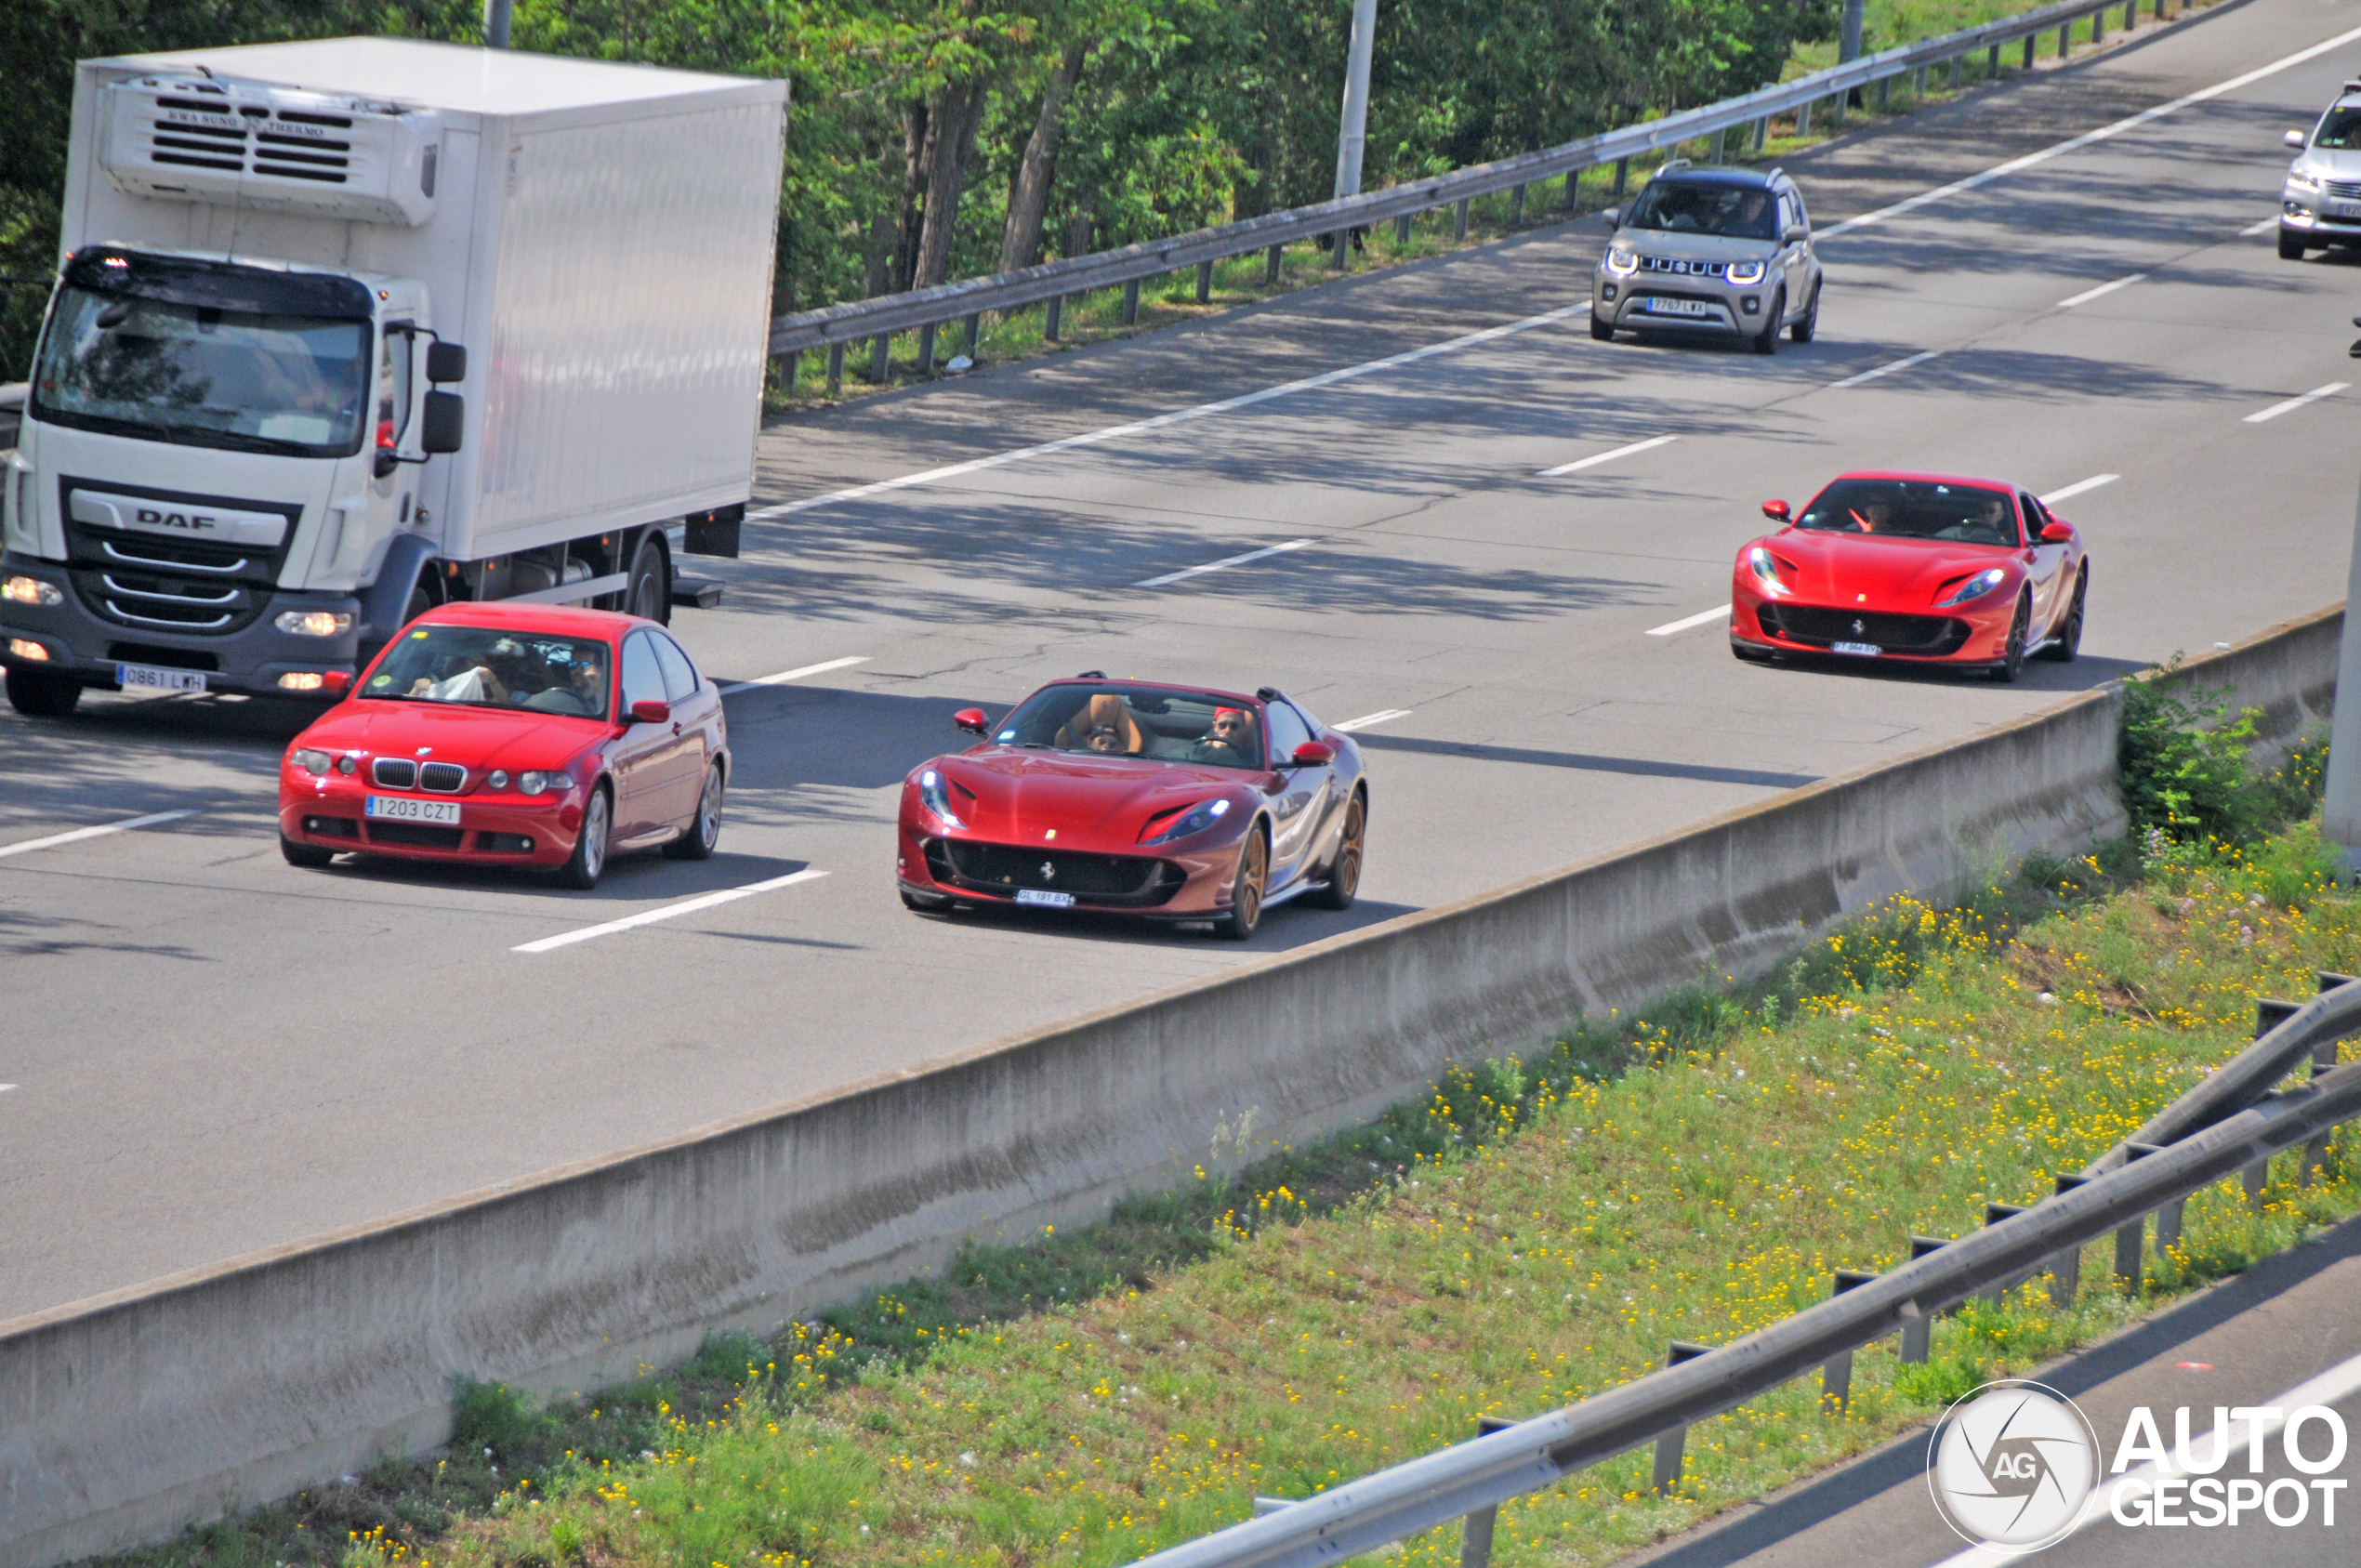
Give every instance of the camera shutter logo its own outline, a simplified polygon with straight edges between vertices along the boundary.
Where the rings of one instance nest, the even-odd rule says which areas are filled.
[[[1931,1494],[1946,1522],[1965,1539],[2000,1553],[2020,1554],[2038,1551],[2061,1539],[2080,1522],[2100,1471],[2096,1432],[2077,1406],[2056,1390],[2018,1379],[1985,1384],[1954,1403],[1930,1441],[1928,1478]]]

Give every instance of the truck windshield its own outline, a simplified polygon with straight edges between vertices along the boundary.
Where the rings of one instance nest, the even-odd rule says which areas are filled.
[[[68,285],[61,287],[33,376],[33,417],[76,428],[186,444],[305,456],[344,456],[358,450],[363,433],[369,324],[366,321],[257,312]]]

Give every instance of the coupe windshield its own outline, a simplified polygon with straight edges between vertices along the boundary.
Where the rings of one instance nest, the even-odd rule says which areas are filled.
[[[605,718],[610,708],[610,648],[602,641],[474,626],[429,625],[412,626],[388,650],[360,693],[363,697],[525,709],[562,716]]]
[[[1769,241],[1776,239],[1776,205],[1770,191],[1762,188],[1710,181],[1659,179],[1649,182],[1623,221],[1627,228]]]
[[[181,259],[85,254],[69,264],[34,369],[32,405],[35,419],[156,441],[304,456],[341,456],[358,451],[363,430],[370,327],[365,292],[347,279],[262,273],[252,268],[212,267]]]
[[[2317,148],[2331,150],[2361,150],[2361,106],[2341,106],[2328,111],[2314,135],[2313,145]]]
[[[1027,699],[994,731],[994,739],[1002,744],[1260,771],[1264,753],[1260,721],[1251,704],[1227,702],[1200,693],[1123,685],[1075,684],[1049,687]]]
[[[1830,484],[1794,522],[1797,527],[1809,530],[1856,533],[2013,547],[2018,542],[2015,510],[2009,493],[1987,488],[1916,481],[1845,480]]]

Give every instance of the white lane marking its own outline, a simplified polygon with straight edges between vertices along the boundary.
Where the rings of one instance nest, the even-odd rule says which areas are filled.
[[[15,1089],[19,1086],[12,1084],[0,1084],[0,1093],[4,1093]]]
[[[1814,239],[1825,239],[1880,222],[2117,136],[2266,78],[2361,39],[2361,28],[2356,28],[2227,80],[1970,176],[1821,230]]]
[[[747,689],[783,684],[810,676],[847,667],[869,661],[869,656],[849,656],[792,669],[764,677],[720,686],[719,691],[724,695]]]
[[[1537,472],[1536,477],[1551,478],[1566,475],[1614,460],[1665,445],[1680,438],[1668,435],[1642,441]]]
[[[1645,634],[1654,637],[1668,637],[1727,617],[1733,609],[1731,604],[1725,603],[1712,609],[1648,630]]]
[[[1136,588],[1159,587],[1215,571],[1247,563],[1309,547],[1316,541],[1309,539],[1299,539],[1174,572],[1131,584]]]
[[[1342,732],[1352,732],[1391,721],[1408,715],[1413,710],[1387,709],[1329,726],[1332,730]]]
[[[1862,384],[1929,361],[1938,356],[1943,350],[1936,349],[1919,352],[1830,384],[1826,389],[1839,389]]]
[[[645,912],[516,946],[511,952],[536,954],[697,912],[760,893],[823,877],[830,874],[824,870],[807,869],[793,874],[692,898]]]
[[[2091,491],[2117,481],[2120,476],[2109,472],[2092,476],[2040,496],[2040,500],[2045,506],[2054,504]]]
[[[2261,220],[2239,231],[2238,237],[2251,237],[2259,235],[2275,228],[2279,222],[2276,215]]]
[[[2314,402],[2348,389],[2351,384],[2343,383],[2330,383],[2301,395],[2282,402],[2245,417],[2242,422],[2249,424],[2259,424],[2293,411]]]
[[[1587,313],[1590,302],[1587,296],[1564,307],[1418,349],[1219,401],[1180,409],[1147,418],[904,476],[758,508],[746,513],[746,521],[770,520],[818,507],[934,482],[1021,461],[1104,442],[1233,411],[1468,349]]]
[[[2176,1477],[2194,1470],[2193,1459],[2209,1465],[2208,1474],[2221,1470],[2227,1461],[2258,1447],[2283,1430],[2293,1414],[2309,1406],[2334,1407],[2361,1390],[2361,1357],[2354,1357],[2333,1366],[2256,1407],[2270,1413],[2262,1418],[2236,1421],[2230,1430],[2243,1434],[2243,1442],[2234,1436],[2225,1455],[2214,1456],[2211,1431],[2175,1451],[2178,1462],[2160,1464],[2154,1460],[2100,1479],[2082,1514],[2063,1540],[2113,1516],[2108,1504],[2117,1486],[2135,1481],[2152,1485],[2160,1477]],[[1934,1568],[1981,1568],[2019,1561],[2022,1554],[2007,1554],[1981,1547],[1972,1547],[1940,1561]]]
[[[177,810],[87,827],[40,838],[0,846],[0,858],[46,849],[112,834],[142,828],[199,814],[195,810]]]
[[[2069,310],[2147,279],[2151,275],[2145,272],[2137,272],[2091,288],[2057,303],[2055,310]]]

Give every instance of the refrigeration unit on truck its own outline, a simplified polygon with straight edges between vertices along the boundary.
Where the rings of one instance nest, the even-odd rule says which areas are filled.
[[[666,619],[678,551],[735,555],[759,418],[784,128],[785,84],[387,38],[353,38],[89,60],[79,65],[63,213],[63,259],[37,349],[17,444],[0,479],[0,657],[18,709],[58,718],[90,686],[336,695],[413,614],[456,598],[582,602]]]

